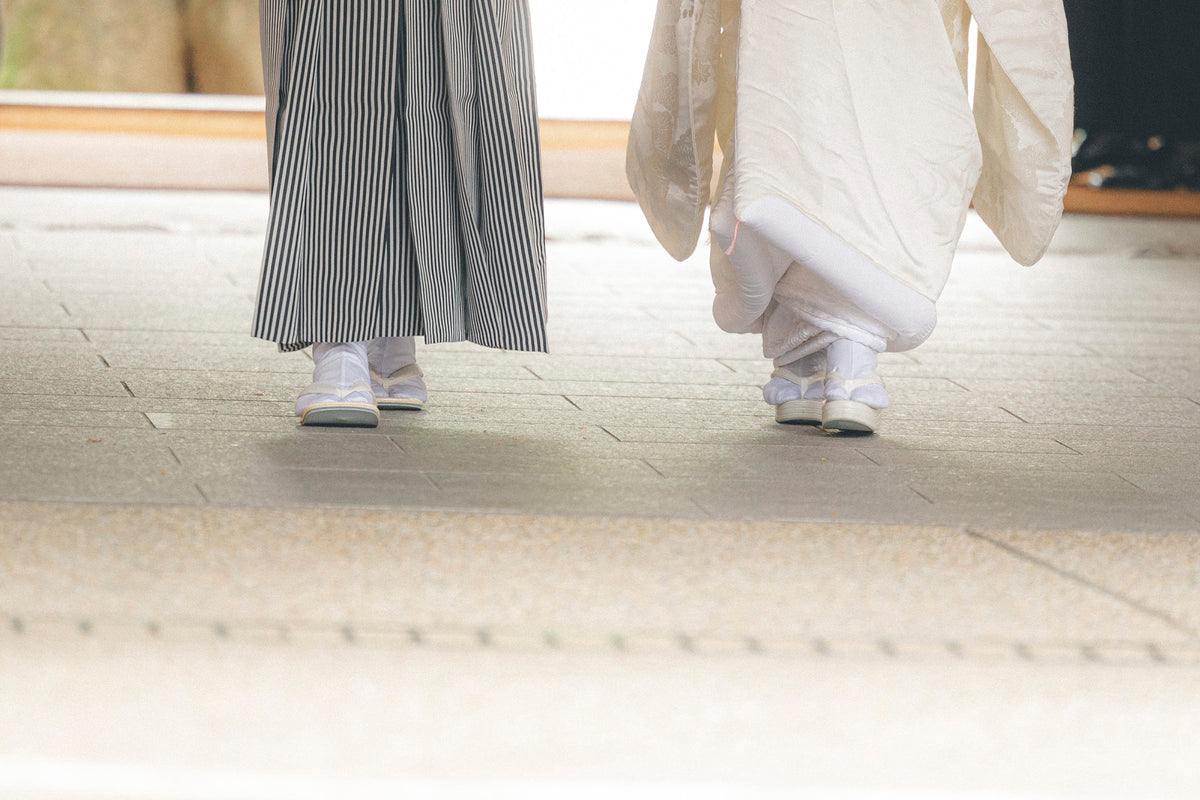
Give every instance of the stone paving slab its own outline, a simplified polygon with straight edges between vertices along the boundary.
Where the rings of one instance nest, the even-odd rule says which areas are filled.
[[[1008,454],[1023,453],[1045,453],[1049,454],[1078,453],[1078,451],[1050,436],[1040,437],[995,436],[988,438],[934,433],[926,434],[915,433],[904,435],[890,434],[886,440],[866,439],[858,444],[858,451],[866,453],[881,451],[889,453],[905,454],[915,450],[931,451],[941,453],[958,453],[975,452]]]
[[[48,341],[69,343],[74,342],[87,341],[82,331],[75,328],[45,328],[0,326],[0,341],[10,342],[17,341]]]
[[[148,401],[170,399],[243,401],[259,400],[294,403],[297,391],[296,386],[311,380],[311,362],[288,361],[291,371],[267,372],[256,371],[246,372],[230,370],[214,371],[145,370],[123,369],[124,382],[135,397]]]
[[[218,363],[224,367],[236,371],[296,371],[311,370],[311,360],[301,353],[283,354],[268,346],[252,346],[231,352],[230,348],[183,345],[174,347],[103,344],[92,346],[111,367],[119,369],[134,368],[176,371],[205,370]]]
[[[195,484],[206,501],[219,506],[292,507],[336,507],[348,504],[362,508],[383,508],[399,504],[419,508],[443,508],[444,492],[422,472],[383,471],[367,469],[355,470],[320,470],[277,467],[269,472],[257,472],[247,475],[200,475]]]
[[[568,457],[575,451],[585,458],[598,450],[607,453],[621,452],[619,444],[602,426],[581,424],[576,420],[561,420],[503,422],[487,417],[477,421],[445,416],[439,423],[432,417],[408,428],[400,422],[386,421],[377,432],[390,435],[405,452],[435,452],[440,449],[448,454],[456,453],[467,459],[475,452],[493,447],[504,447],[524,451],[554,453],[556,462],[564,451]]]
[[[24,407],[7,407],[0,412],[0,425],[22,428],[32,428],[61,426],[87,430],[101,430],[131,428],[146,428],[152,425],[146,414],[136,411],[121,411],[93,410],[76,408],[68,412],[53,408],[33,407],[23,403]],[[19,471],[25,461],[23,457],[20,461],[8,463],[7,468]]]
[[[609,232],[598,237],[581,214],[550,215],[556,354],[493,353],[467,345],[425,349],[421,354],[431,386],[431,409],[420,415],[385,416],[382,429],[424,469],[462,469],[463,485],[478,488],[477,473],[500,495],[511,489],[496,475],[505,458],[489,450],[470,468],[469,448],[494,438],[523,440],[524,469],[535,475],[585,475],[598,456],[689,482],[678,501],[694,515],[696,498],[721,497],[733,505],[718,516],[766,516],[784,512],[771,496],[782,487],[800,496],[790,505],[822,516],[831,496],[843,507],[853,495],[811,474],[813,464],[859,465],[855,481],[875,482],[875,499],[860,491],[857,518],[882,518],[892,498],[904,498],[905,521],[965,521],[976,508],[980,521],[1031,521],[1046,512],[1054,527],[1107,528],[1142,517],[1153,531],[1165,524],[1194,525],[1194,508],[1177,490],[1146,492],[1123,476],[1187,475],[1195,453],[1180,429],[1195,429],[1199,404],[1171,383],[1149,384],[1135,368],[1169,362],[1190,376],[1186,345],[1195,323],[1156,306],[1172,348],[1147,361],[1138,346],[1153,339],[1152,320],[1121,319],[1120,331],[1136,333],[1134,350],[1121,350],[1128,339],[1105,333],[1115,312],[1108,291],[1145,287],[1149,297],[1189,295],[1179,258],[1146,258],[1153,241],[1133,255],[1107,252],[1098,260],[1066,249],[1037,271],[1014,271],[974,228],[943,306],[943,327],[925,349],[883,357],[895,399],[883,436],[863,441],[773,425],[756,389],[769,371],[753,338],[723,335],[710,322],[702,254],[682,265],[664,259],[627,205],[583,205]],[[261,199],[236,195],[229,206],[240,214],[225,221],[199,197],[171,196],[159,220],[132,196],[107,197],[66,226],[38,207],[47,193],[22,191],[32,216],[11,221],[12,246],[24,254],[6,281],[60,302],[77,327],[13,328],[5,364],[11,396],[5,419],[38,432],[60,424],[93,432],[154,427],[163,434],[297,434],[290,407],[310,368],[306,354],[284,354],[244,336],[263,221]],[[272,468],[210,447],[211,465],[189,456],[184,466],[197,483],[236,465]],[[421,487],[422,502],[440,508],[475,496],[444,477],[441,490]],[[643,511],[661,505],[654,480],[616,490],[621,502],[640,485]],[[40,400],[37,374],[63,375],[70,390]],[[1081,289],[1056,273],[1057,265],[1105,276]],[[320,470],[319,452],[306,451],[285,469]],[[538,507],[563,507],[516,486],[516,494]],[[179,307],[179,287],[213,308]],[[1176,253],[1188,237],[1172,227],[1165,253]],[[300,496],[275,487],[272,503],[300,503]],[[231,478],[216,497],[248,497]],[[84,245],[101,253],[103,270],[81,258]],[[1165,499],[1178,505],[1146,515],[1146,504]],[[1112,492],[1089,512],[1087,492]],[[1174,452],[1137,449],[1147,443],[1179,446]],[[580,449],[577,463],[559,453],[569,443]],[[743,481],[737,496],[726,493],[726,479]],[[1051,294],[1060,313],[1043,313]],[[967,324],[990,312],[992,325]],[[1139,271],[1119,269],[1136,255]],[[387,493],[363,491],[376,505]],[[212,246],[194,259],[197,242]],[[766,473],[754,487],[756,464]],[[80,370],[98,378],[80,383]]]
[[[356,437],[353,441],[341,442],[314,437],[300,441],[275,435],[249,435],[231,444],[228,435],[186,433],[169,437],[171,450],[190,473],[200,478],[229,475],[251,475],[279,470],[337,470],[461,472],[474,476],[489,473],[551,476],[570,475],[578,476],[633,475],[646,479],[653,478],[653,468],[643,460],[620,456],[611,449],[594,449],[584,456],[566,457],[565,453],[555,457],[546,446],[531,449],[492,444],[485,450],[476,441],[465,447],[415,447],[408,441],[401,442],[385,436]]]
[[[261,351],[275,351],[272,344],[255,340],[248,345],[246,331],[215,331],[137,330],[125,328],[104,328],[90,327],[79,331],[86,340],[102,346],[119,344],[162,347],[173,345],[180,349],[197,347],[206,348],[233,348],[244,352],[255,348]],[[282,360],[291,363],[292,359],[280,355]],[[302,361],[308,357],[304,354],[299,354]],[[311,370],[311,359],[307,359],[309,366]]]
[[[1192,631],[1200,631],[1200,605],[1195,601],[1200,593],[1200,533],[1170,534],[1148,537],[1118,533],[1092,534],[1075,532],[1049,538],[1032,535],[1028,532],[1007,531],[990,535],[989,538],[1021,551],[1082,581],[1100,580],[1112,591],[1143,606],[1168,615],[1181,626]],[[1157,580],[1147,582],[1139,576],[1154,574]]]
[[[151,425],[159,430],[184,430],[217,431],[223,430],[235,433],[250,431],[285,433],[293,431],[296,427],[295,418],[292,414],[269,415],[255,414],[247,415],[176,412],[148,412],[144,416]]]
[[[454,392],[469,394],[488,394],[494,392],[508,394],[640,398],[652,397],[656,398],[739,401],[760,399],[760,386],[751,383],[673,382],[662,380],[654,382],[610,382],[595,380],[551,380],[539,379],[527,371],[525,376],[508,379],[437,375],[427,376],[426,381],[432,393],[440,394]]]
[[[580,630],[747,637],[1066,642],[1145,641],[1166,645],[1192,642],[1196,620],[1191,610],[1178,617],[1158,598],[1176,599],[1193,589],[1200,537],[1157,537],[1137,548],[1148,564],[1174,562],[1157,590],[1134,597],[1136,583],[1111,583],[1116,560],[1135,540],[1094,535],[1055,537],[1056,557],[1045,550],[1042,536],[1003,531],[976,536],[954,528],[665,520],[598,517],[283,510],[212,509],[201,512],[116,506],[49,509],[6,504],[2,548],[10,570],[0,605],[33,618],[74,615],[99,619],[206,619],[236,625],[257,621],[446,626]],[[418,476],[392,473],[395,491],[416,491]],[[344,492],[352,490],[343,470],[326,470],[323,477]],[[280,470],[270,479],[303,483],[312,471]],[[1079,575],[1064,581],[1046,563]]]
[[[16,369],[0,377],[5,387],[4,403],[33,402],[47,397],[47,383],[53,383],[52,395],[67,401],[79,399],[86,403],[102,398],[120,398],[129,396],[129,392],[120,380],[108,370],[89,370],[71,371],[61,368],[51,370],[45,369],[35,363],[26,368]]]
[[[1053,383],[1054,376],[1068,380],[1087,381],[1094,379],[1104,384],[1115,380],[1114,375],[1124,380],[1131,367],[1143,362],[1090,355],[1073,357],[1050,355],[1023,356],[995,353],[981,358],[970,352],[927,353],[919,349],[910,354],[910,363],[888,363],[886,369],[899,375],[918,376],[952,375],[957,379],[1022,380],[1037,379]]]
[[[1161,503],[1180,510],[1200,520],[1200,494],[1197,493],[1195,472],[1190,470],[1183,473],[1166,473],[1160,472],[1146,473],[1128,472],[1121,475],[1124,480],[1144,490]],[[1194,531],[1199,530],[1194,525],[1184,530]]]
[[[298,468],[311,467],[319,456],[322,469],[357,469],[365,467],[382,468],[392,464],[397,469],[406,469],[407,456],[396,443],[386,436],[376,435],[331,438],[320,434],[300,436],[250,432],[235,435],[227,431],[212,432],[170,431],[158,433],[158,438],[168,446],[179,462],[195,475],[216,474],[240,475],[273,468]]]
[[[96,424],[84,428],[65,426],[51,436],[30,436],[27,431],[19,434],[5,433],[0,439],[5,453],[28,451],[30,456],[15,463],[6,457],[0,470],[0,478],[7,498],[32,501],[65,502],[133,502],[195,504],[198,500],[193,480],[182,471],[166,445],[159,438],[145,436],[151,427],[146,423],[132,437],[123,429],[108,429]]]
[[[139,412],[139,403],[120,385],[102,387],[99,393],[88,392],[79,396],[57,395],[45,396],[45,382],[24,381],[28,384],[35,384],[30,392],[9,394],[5,398],[6,409],[34,412],[43,412],[43,419],[37,426],[54,427],[59,417],[74,417],[83,412],[95,411],[104,412],[126,411]]]
[[[270,511],[7,505],[2,563],[15,565],[3,587],[0,670],[21,692],[0,695],[6,719],[23,721],[19,729],[0,724],[0,753],[36,754],[8,764],[3,779],[35,786],[29,763],[110,780],[159,769],[165,777],[211,779],[216,764],[244,788],[261,776],[326,776],[330,786],[353,786],[354,776],[458,780],[470,775],[494,792],[506,781],[563,780],[568,794],[617,777],[664,786],[687,780],[680,797],[705,789],[755,798],[761,785],[851,797],[874,788],[883,796],[961,797],[1188,797],[1197,784],[1186,764],[1195,737],[1198,651],[1177,606],[1194,583],[1195,537],[1126,538],[866,526],[400,514],[344,511]],[[1111,583],[1128,569],[1131,546],[1166,583],[1147,597],[1137,582]],[[875,743],[871,760],[845,758],[866,737]],[[107,721],[103,728],[76,723],[80,716]]]

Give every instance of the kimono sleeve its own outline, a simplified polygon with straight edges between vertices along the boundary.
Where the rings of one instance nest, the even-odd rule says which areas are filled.
[[[626,165],[627,178],[657,239],[675,259],[684,260],[694,252],[702,230],[705,210],[711,194],[716,123],[720,30],[720,0],[660,0],[642,84],[631,126]]]
[[[975,101],[975,116],[983,153],[983,169],[973,200],[976,209],[1016,261],[1028,266],[1042,258],[1061,219],[1063,199],[1069,182],[1073,126],[1074,86],[1062,0],[966,0],[979,27],[979,47]]]

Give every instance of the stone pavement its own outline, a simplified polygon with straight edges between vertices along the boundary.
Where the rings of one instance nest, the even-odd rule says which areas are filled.
[[[775,425],[757,390],[770,370],[752,339],[716,330],[704,256],[676,265],[657,248],[631,205],[550,202],[551,356],[443,346],[420,350],[432,397],[426,412],[388,414],[377,431],[299,430],[290,409],[312,363],[247,337],[266,207],[262,195],[0,189],[0,798],[592,797],[1192,797],[1200,795],[1200,256],[1200,223],[1068,218],[1048,260],[1031,271],[1014,266],[976,219],[971,221],[934,338],[919,350],[881,360],[895,404],[879,437],[836,436]]]

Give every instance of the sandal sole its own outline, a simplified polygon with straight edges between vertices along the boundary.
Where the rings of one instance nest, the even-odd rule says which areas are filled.
[[[839,401],[828,401],[823,405],[821,426],[827,430],[864,433],[875,433],[879,427],[881,419],[881,411],[860,402],[843,400]]]
[[[300,424],[304,426],[335,427],[354,427],[373,428],[379,425],[379,412],[375,406],[362,404],[322,404],[308,408],[301,417]]]
[[[802,399],[784,402],[775,407],[775,419],[777,423],[791,425],[821,425],[823,420],[822,410],[825,403],[821,400],[808,400]]]
[[[377,407],[381,410],[391,410],[420,411],[424,409],[425,403],[421,401],[413,399],[397,398],[385,398],[376,396],[376,401]]]

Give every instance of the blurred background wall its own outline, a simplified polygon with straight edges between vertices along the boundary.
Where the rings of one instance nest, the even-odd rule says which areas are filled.
[[[257,14],[258,0],[0,0],[7,37],[7,51],[0,59],[0,89],[130,92],[192,92],[253,95],[262,93]],[[603,3],[585,3],[580,0],[530,0],[539,72],[539,101],[543,116],[558,119],[587,120],[628,120],[636,98],[655,10],[653,0],[607,0]]]
[[[1200,214],[1200,0],[1065,0],[1075,61],[1080,128],[1075,162],[1076,188],[1152,190],[1156,198],[1120,199],[1119,204],[1138,203],[1137,212]],[[0,89],[262,95],[262,82],[258,38],[258,0],[0,0]],[[574,126],[543,126],[547,173],[567,176],[558,190],[565,191],[583,170],[597,179],[591,193],[622,198],[629,194],[624,175],[624,129],[634,105],[655,10],[654,0],[530,0],[538,67],[539,110],[544,121],[581,123]],[[9,113],[7,142],[45,130],[61,130],[62,119],[46,112],[34,120]],[[1073,210],[1124,214],[1131,209],[1077,190],[1068,203]],[[192,96],[183,103],[207,103]]]
[[[262,94],[262,81],[258,43],[257,0],[0,0],[4,21],[5,44],[0,69],[0,88],[81,91],[160,92],[198,92],[224,94]]]

